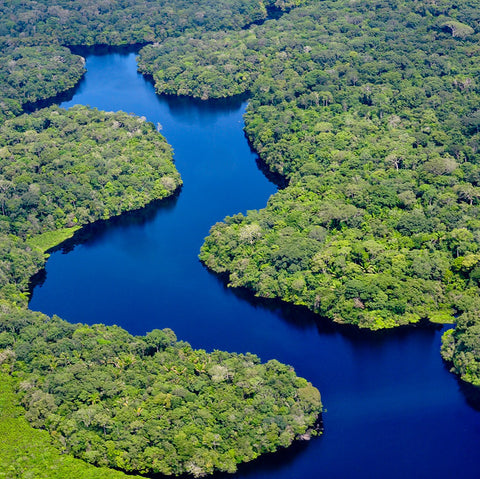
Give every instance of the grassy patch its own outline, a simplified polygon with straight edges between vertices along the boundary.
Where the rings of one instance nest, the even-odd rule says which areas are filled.
[[[40,249],[44,253],[50,249],[54,247],[73,236],[75,232],[81,228],[81,226],[75,226],[68,228],[63,228],[53,231],[48,231],[42,234],[32,237],[27,240],[27,243],[30,247]]]
[[[455,319],[451,311],[443,311],[439,310],[441,311],[431,313],[428,318],[431,323],[442,324],[453,324],[455,323]]]

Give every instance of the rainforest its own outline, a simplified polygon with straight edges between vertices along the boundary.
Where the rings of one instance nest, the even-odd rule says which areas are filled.
[[[84,47],[135,47],[139,52],[137,69],[153,82],[157,93],[209,100],[242,95],[248,98],[244,132],[268,172],[281,180],[281,188],[256,210],[234,211],[213,226],[198,254],[202,264],[225,279],[229,287],[245,289],[266,300],[280,300],[340,325],[374,331],[451,324],[444,332],[441,353],[446,365],[475,396],[480,385],[480,273],[479,222],[480,178],[479,135],[480,119],[478,25],[480,5],[475,1],[459,5],[449,0],[430,2],[382,0],[366,4],[336,0],[183,2],[148,1],[76,2],[39,0],[9,2],[0,7],[0,79],[0,362],[2,378],[1,456],[9,477],[25,477],[29,470],[36,477],[95,477],[103,467],[102,477],[123,477],[122,470],[129,473],[202,476],[218,471],[235,472],[239,464],[320,433],[321,400],[319,390],[289,367],[273,359],[263,364],[255,354],[197,350],[163,326],[138,337],[114,325],[72,323],[28,309],[32,277],[43,269],[50,251],[84,227],[182,194],[182,180],[174,164],[172,149],[153,123],[140,116],[80,106],[64,109],[53,105],[85,76]],[[16,433],[31,439],[33,454],[22,455],[8,446],[20,440]]]

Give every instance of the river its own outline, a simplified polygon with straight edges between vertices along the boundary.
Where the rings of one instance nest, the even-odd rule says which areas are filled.
[[[480,465],[477,458],[480,441],[480,414],[468,405],[456,379],[442,363],[439,352],[441,331],[421,328],[381,333],[364,333],[330,325],[301,309],[255,299],[247,292],[231,290],[215,275],[207,271],[197,259],[199,249],[211,225],[229,215],[264,206],[277,187],[264,176],[244,136],[242,115],[247,104],[244,99],[204,102],[155,95],[153,85],[136,72],[135,53],[110,53],[87,56],[87,73],[71,100],[61,105],[83,104],[109,111],[122,110],[142,116],[157,124],[174,149],[176,164],[185,184],[177,198],[87,228],[49,258],[44,280],[35,287],[30,304],[31,309],[57,315],[72,322],[118,324],[134,334],[142,334],[154,328],[172,328],[180,339],[188,341],[196,348],[256,353],[265,361],[274,358],[293,366],[298,374],[305,377],[321,390],[324,407],[324,436],[243,466],[233,477],[245,479],[342,478],[368,479],[480,477]]]

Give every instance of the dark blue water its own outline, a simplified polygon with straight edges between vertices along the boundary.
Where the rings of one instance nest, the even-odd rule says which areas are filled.
[[[144,116],[163,127],[162,132],[174,149],[176,163],[185,184],[177,198],[87,229],[67,250],[54,253],[47,262],[45,283],[35,288],[30,305],[32,309],[58,315],[73,322],[118,324],[136,335],[152,329],[169,327],[194,347],[256,353],[264,360],[275,358],[294,366],[297,372],[311,381],[320,389],[327,411],[324,415],[325,435],[320,438],[244,466],[234,477],[243,479],[330,478],[479,478],[480,468],[477,457],[480,444],[480,415],[467,404],[456,380],[445,368],[439,356],[440,331],[420,329],[381,334],[363,334],[344,328],[336,328],[301,310],[255,300],[248,294],[227,289],[220,279],[203,268],[197,259],[198,251],[211,225],[225,216],[264,206],[268,198],[277,189],[259,170],[242,131],[245,103],[241,101],[202,103],[184,99],[172,99],[156,96],[152,86],[137,74],[134,54],[88,56],[88,73],[72,101],[62,105],[85,104],[109,111],[122,110]]]

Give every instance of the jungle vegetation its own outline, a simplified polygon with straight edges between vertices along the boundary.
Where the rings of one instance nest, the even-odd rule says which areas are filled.
[[[182,183],[173,163],[171,148],[151,123],[123,112],[107,113],[77,105],[69,110],[52,107],[7,120],[0,127],[1,162],[0,305],[0,366],[10,375],[31,426],[49,431],[57,448],[98,466],[145,473],[190,474],[198,478],[217,470],[234,472],[238,464],[288,445],[296,438],[318,434],[313,427],[321,410],[320,393],[311,384],[295,375],[294,370],[275,361],[263,364],[254,356],[192,350],[188,344],[178,341],[172,331],[154,330],[145,337],[134,337],[117,327],[75,325],[25,309],[29,278],[43,266],[47,247],[60,241],[70,229],[145,206],[149,202],[172,195]],[[14,471],[25,471],[31,463],[29,455],[25,464],[14,462],[9,454],[6,461]]]
[[[241,84],[252,93],[246,117],[246,133],[268,167],[287,177],[290,185],[271,198],[265,209],[231,217],[213,227],[199,257],[213,270],[229,274],[230,285],[246,287],[263,297],[277,297],[309,308],[336,321],[375,330],[423,321],[454,322],[459,315],[459,329],[446,335],[456,371],[466,380],[478,384],[479,335],[476,309],[471,302],[479,294],[479,167],[477,118],[479,109],[477,33],[473,19],[478,15],[478,4],[457,6],[450,2],[421,5],[415,2],[378,2],[362,5],[334,1],[297,9],[279,19],[234,35],[228,32],[219,42],[219,34],[204,35],[197,44],[209,45],[197,56],[215,57],[226,42],[237,47],[222,49],[223,55],[244,55],[244,65],[258,65],[251,75],[228,74],[227,60],[215,67],[223,82]],[[182,43],[177,39],[180,66],[192,54],[194,41]],[[188,85],[191,91],[201,97],[202,85]],[[184,87],[181,73],[177,80]]]
[[[19,403],[18,395],[15,391],[19,380],[15,378],[3,367],[0,377],[0,462],[2,466],[2,475],[7,478],[63,479],[67,477],[78,479],[96,479],[100,477],[107,479],[123,479],[130,478],[139,479],[140,476],[127,475],[121,472],[105,467],[96,467],[67,454],[60,454],[58,449],[51,443],[51,439],[47,430],[34,429],[25,418],[25,410]]]
[[[92,0],[80,0],[73,2],[66,0],[13,0],[0,5],[0,15],[3,19],[0,26],[0,41],[20,43],[20,44],[41,43],[50,44],[53,40],[62,45],[73,46],[144,44],[163,40],[168,37],[199,31],[227,29],[236,30],[266,19],[270,9],[285,11],[305,2],[305,0],[204,0],[193,2],[186,0],[149,0],[145,1],[127,0],[100,1]]]

